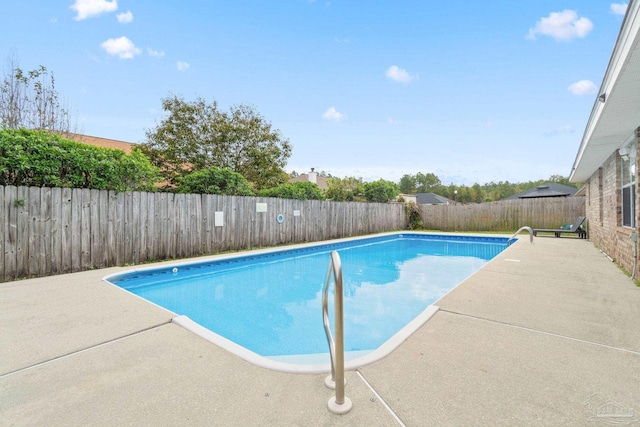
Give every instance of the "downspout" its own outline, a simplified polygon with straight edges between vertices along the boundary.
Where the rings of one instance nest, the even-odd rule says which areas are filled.
[[[636,155],[633,160],[635,164],[635,169],[634,178],[636,183],[635,188],[635,202],[634,211],[635,229],[630,238],[633,243],[633,252],[634,256],[633,271],[631,276],[631,280],[634,281],[637,269],[638,253],[638,244],[637,240],[638,226],[638,205],[637,201],[638,199],[637,195],[638,189],[638,174],[639,174],[637,165],[638,163],[638,142],[640,139],[640,126],[635,131],[635,143],[634,141]]]
[[[636,273],[637,269],[638,251],[637,234],[636,230],[631,234],[630,238],[633,243],[634,253],[634,260],[633,271],[631,277],[632,282],[635,278]]]

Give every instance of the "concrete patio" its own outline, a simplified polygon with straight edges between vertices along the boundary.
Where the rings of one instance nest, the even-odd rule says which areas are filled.
[[[640,424],[640,289],[589,241],[570,238],[538,237],[532,246],[523,234],[518,241],[437,303],[441,310],[389,356],[375,363],[347,373],[346,395],[354,402],[352,412],[341,416],[328,412],[327,402],[332,392],[323,385],[324,375],[286,374],[257,367],[171,323],[172,314],[101,280],[106,274],[128,270],[115,268],[0,284],[0,426],[81,425],[337,425],[341,426],[454,425],[575,425]]]

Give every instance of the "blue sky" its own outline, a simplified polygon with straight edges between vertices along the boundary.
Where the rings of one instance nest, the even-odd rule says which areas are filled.
[[[292,142],[293,152],[287,171],[307,172],[311,167],[339,176],[397,180],[405,173],[434,172],[446,185],[545,179],[553,174],[568,175],[618,33],[627,4],[596,0],[462,0],[453,2],[321,0],[241,1],[200,0],[179,2],[108,0],[12,0],[4,3],[0,17],[0,63],[6,73],[10,56],[15,55],[22,69],[29,70],[43,65],[55,74],[57,88],[78,121],[79,133],[133,142],[145,142],[145,130],[152,129],[162,118],[160,99],[172,93],[188,99],[216,100],[224,109],[239,103],[251,104]]]

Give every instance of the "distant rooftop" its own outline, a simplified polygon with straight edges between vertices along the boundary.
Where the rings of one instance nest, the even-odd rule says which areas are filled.
[[[505,200],[510,199],[536,198],[553,197],[572,197],[577,193],[578,189],[573,187],[557,183],[550,182],[539,186],[505,198]]]
[[[434,193],[416,193],[415,195],[417,204],[448,204],[453,202],[445,197],[438,195]]]
[[[128,142],[98,137],[79,134],[73,133],[65,133],[60,135],[64,138],[94,146],[95,146],[113,149],[119,149],[126,152],[127,154],[131,153],[133,144]]]
[[[301,182],[311,182],[316,184],[319,188],[323,190],[327,190],[328,188],[327,182],[329,178],[320,175],[316,172],[314,168],[311,168],[311,171],[309,173],[301,174],[296,177],[289,179],[288,183]]]

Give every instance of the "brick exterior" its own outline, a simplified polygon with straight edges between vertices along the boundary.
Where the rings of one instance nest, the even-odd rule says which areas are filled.
[[[636,148],[639,155],[636,158],[636,188],[635,229],[622,226],[622,199],[621,158],[616,150],[589,179],[586,184],[586,210],[589,238],[594,244],[612,258],[626,271],[632,272],[634,267],[634,244],[630,239],[631,234],[638,231],[638,224],[640,223],[638,203],[639,198],[638,189],[640,182],[638,175],[640,155],[640,148],[637,144],[640,140],[640,127],[636,132]],[[638,277],[639,269],[635,271]]]

